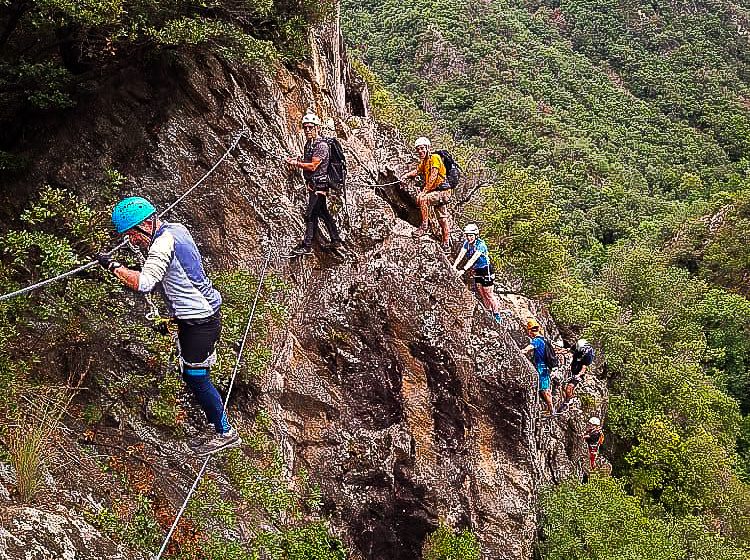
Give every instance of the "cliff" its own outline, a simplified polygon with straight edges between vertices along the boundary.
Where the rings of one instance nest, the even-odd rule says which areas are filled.
[[[492,322],[467,287],[450,273],[450,264],[435,242],[412,239],[408,193],[373,189],[374,179],[389,183],[409,163],[396,132],[382,129],[369,116],[367,90],[348,65],[337,23],[315,31],[311,61],[292,68],[280,66],[269,72],[229,65],[209,55],[154,62],[147,72],[123,71],[51,127],[37,129],[44,141],[25,148],[27,156],[40,164],[9,188],[17,194],[18,207],[44,184],[54,184],[84,194],[104,169],[116,169],[128,178],[118,195],[146,195],[161,209],[174,200],[222,155],[239,131],[248,132],[208,181],[177,207],[169,219],[187,224],[199,244],[210,272],[244,270],[257,275],[266,256],[271,253],[271,274],[284,284],[285,320],[267,325],[266,342],[271,358],[255,377],[240,379],[229,412],[242,428],[260,411],[266,411],[288,476],[304,467],[322,487],[323,508],[354,559],[393,560],[419,558],[424,537],[441,521],[476,532],[486,559],[530,559],[536,534],[536,502],[541,488],[575,472],[573,461],[583,413],[550,420],[539,420],[534,371],[519,350],[521,321],[531,313],[545,315],[534,302],[507,298],[504,303],[515,313],[503,327]],[[108,503],[113,482],[105,474],[98,480],[79,446],[72,445],[69,452],[81,458],[62,472],[49,474],[44,500],[21,507],[9,494],[0,497],[0,558],[146,558],[103,535],[82,513],[93,504]],[[301,261],[282,258],[303,233],[301,178],[279,163],[279,156],[301,153],[300,116],[311,106],[332,126],[351,157],[347,210],[339,201],[336,218],[353,255],[345,260],[319,251]],[[94,430],[112,445],[100,452],[127,458],[115,450],[136,447],[146,458],[136,471],[163,515],[158,518],[165,529],[185,495],[198,465],[177,433],[151,425],[146,415],[125,417],[115,414]],[[231,487],[218,460],[209,467],[209,476],[231,495]],[[63,421],[76,443],[84,437],[76,423]],[[192,413],[183,421],[188,430],[196,428]],[[6,471],[2,481],[12,486],[12,474]]]

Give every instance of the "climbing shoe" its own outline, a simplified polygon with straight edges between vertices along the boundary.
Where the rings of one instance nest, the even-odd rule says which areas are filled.
[[[446,242],[446,243],[442,245],[442,250],[444,254],[449,255],[450,255],[452,250],[451,247],[450,242]]]
[[[501,313],[497,312],[493,314],[494,319],[496,323],[501,324],[503,323],[503,318]]]
[[[242,441],[237,432],[233,427],[229,431],[222,434],[215,434],[203,444],[193,450],[199,456],[208,456],[222,450],[238,446],[242,443]]]
[[[417,238],[419,238],[428,234],[427,229],[426,227],[419,227],[412,232],[412,237]]]
[[[292,255],[300,256],[313,254],[313,252],[312,248],[304,245],[297,245],[292,251]]]
[[[558,408],[556,413],[561,414],[567,411],[569,407],[568,403],[563,402]]]

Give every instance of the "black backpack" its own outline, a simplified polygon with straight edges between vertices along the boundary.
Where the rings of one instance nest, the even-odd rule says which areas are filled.
[[[321,140],[325,142],[329,148],[329,159],[327,173],[329,187],[336,189],[343,187],[345,183],[347,175],[346,160],[344,152],[337,138],[331,137],[322,137]]]
[[[544,351],[544,361],[547,366],[550,370],[559,367],[559,360],[557,354],[554,349],[552,341],[548,338],[544,336],[544,342],[545,346]]]
[[[434,153],[438,154],[441,158],[446,169],[446,179],[450,186],[455,189],[460,181],[461,177],[461,170],[458,164],[447,150],[436,150]]]

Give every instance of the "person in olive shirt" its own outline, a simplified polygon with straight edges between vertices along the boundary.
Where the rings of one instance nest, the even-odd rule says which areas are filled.
[[[330,155],[330,150],[327,142],[319,136],[320,118],[309,110],[302,118],[302,125],[306,139],[303,159],[291,157],[286,159],[287,164],[293,168],[302,169],[308,195],[308,199],[305,214],[306,229],[303,241],[292,250],[293,255],[306,255],[312,253],[312,242],[318,232],[319,219],[322,219],[330,237],[330,247],[335,249],[340,247],[342,243],[339,232],[327,206],[327,197],[329,189],[328,178],[328,167]]]
[[[429,208],[434,208],[441,230],[441,240],[444,252],[450,251],[449,237],[450,233],[450,221],[447,204],[451,197],[452,188],[446,179],[446,169],[441,157],[436,153],[432,153],[430,140],[425,137],[419,137],[415,142],[414,146],[420,159],[419,165],[415,170],[405,173],[400,177],[400,181],[404,182],[408,179],[422,175],[424,185],[423,189],[418,195],[416,200],[421,212],[421,226],[412,234],[416,237],[420,237],[427,232],[429,217]]]

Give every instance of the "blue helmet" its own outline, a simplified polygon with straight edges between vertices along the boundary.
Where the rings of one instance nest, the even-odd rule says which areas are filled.
[[[130,197],[122,200],[114,207],[111,217],[112,221],[117,233],[121,234],[140,224],[157,212],[156,209],[147,199],[140,197]]]

